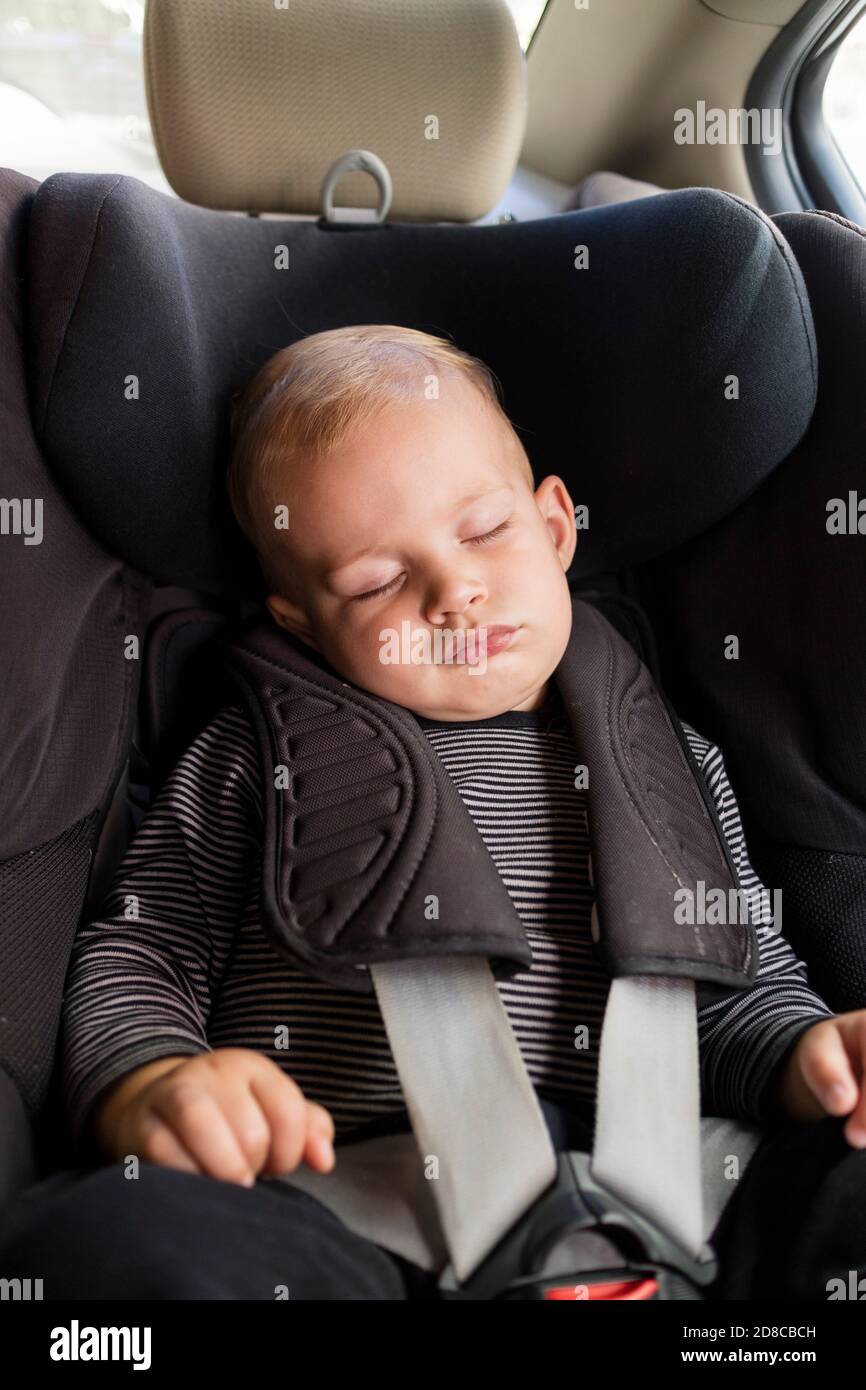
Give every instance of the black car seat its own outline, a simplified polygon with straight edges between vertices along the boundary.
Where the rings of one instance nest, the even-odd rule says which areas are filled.
[[[694,723],[729,750],[726,763],[736,785],[752,860],[762,879],[783,889],[781,929],[808,964],[812,984],[838,1013],[863,1007],[866,996],[866,720],[863,697],[866,662],[858,634],[866,621],[865,582],[866,496],[862,462],[866,428],[866,405],[856,390],[866,367],[866,229],[830,211],[779,214],[772,219],[792,248],[806,280],[816,335],[820,385],[817,406],[807,434],[786,465],[727,519],[694,542],[629,571],[626,581],[660,631],[658,654],[667,690],[680,710],[689,709]],[[581,180],[567,206],[582,208],[621,203],[665,192],[659,186],[598,170]],[[739,663],[733,666],[723,652],[727,633],[740,637]],[[773,623],[754,596],[764,593],[777,605]]]
[[[863,232],[819,213],[771,220],[742,200],[712,189],[687,189],[520,224],[472,228],[479,171],[499,170],[483,193],[494,201],[520,144],[512,115],[523,72],[504,4],[444,7],[424,59],[455,86],[455,55],[475,73],[476,44],[498,56],[475,81],[470,124],[483,116],[484,139],[473,144],[459,125],[430,167],[410,158],[376,145],[349,93],[327,158],[310,159],[320,182],[332,158],[358,145],[381,155],[392,177],[394,221],[314,221],[318,182],[287,176],[305,162],[275,141],[253,159],[241,136],[268,121],[240,82],[234,94],[217,80],[234,49],[237,7],[207,10],[210,72],[199,70],[195,4],[151,4],[148,22],[172,49],[165,94],[159,87],[161,44],[150,38],[149,99],[163,163],[181,197],[175,200],[121,175],[55,175],[42,184],[7,170],[0,181],[4,227],[4,499],[42,503],[42,538],[4,527],[2,798],[0,865],[3,952],[0,1071],[5,1196],[66,1161],[56,1049],[64,974],[77,924],[91,912],[144,807],[175,758],[223,699],[211,641],[253,612],[263,596],[252,556],[231,520],[222,486],[230,398],[271,353],[304,334],[345,323],[396,321],[450,336],[493,366],[538,478],[556,471],[589,514],[570,577],[589,591],[623,589],[650,609],[665,683],[683,715],[723,744],[746,818],[778,868],[765,879],[803,905],[800,947],[831,1003],[864,995],[862,823],[865,781],[862,561],[855,536],[820,538],[812,524],[815,505],[852,487],[860,397],[852,388],[863,353]],[[409,3],[381,20],[393,45],[376,95],[406,56],[429,7]],[[741,633],[747,662],[720,664],[721,640]],[[343,94],[358,58],[350,42],[331,78]],[[825,927],[810,918],[813,866],[819,866]],[[289,45],[270,98],[281,119]],[[813,623],[801,650],[793,614]],[[277,217],[238,217],[237,210],[278,209]],[[726,399],[725,377],[738,377],[739,399]],[[577,269],[575,247],[588,247],[589,270]],[[200,112],[217,91],[221,99],[205,123]]]

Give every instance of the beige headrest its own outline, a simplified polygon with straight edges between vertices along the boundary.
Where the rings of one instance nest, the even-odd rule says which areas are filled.
[[[183,200],[214,209],[313,215],[322,212],[322,182],[331,164],[350,149],[365,149],[385,162],[394,188],[389,220],[471,221],[483,216],[505,191],[520,154],[526,119],[526,65],[507,0],[148,0],[144,29],[144,64],[147,99],[157,152],[168,182]],[[376,207],[379,189],[367,172],[348,172],[340,181],[334,201],[341,206]]]

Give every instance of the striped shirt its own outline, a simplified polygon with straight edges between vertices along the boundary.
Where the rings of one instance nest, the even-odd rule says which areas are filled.
[[[76,936],[65,988],[61,1037],[64,1092],[74,1140],[87,1143],[87,1120],[100,1093],[123,1074],[162,1056],[199,1053],[223,1046],[262,1051],[293,1078],[306,1096],[331,1111],[337,1141],[370,1122],[406,1110],[376,996],[344,991],[306,974],[272,944],[260,922],[263,808],[257,741],[245,710],[233,705],[222,712],[193,742],[162,788],[125,855],[99,917]],[[599,1042],[610,978],[595,955],[590,925],[593,894],[588,875],[589,844],[586,793],[575,788],[574,768],[580,759],[554,683],[539,711],[515,711],[467,724],[416,718],[457,788],[521,917],[532,952],[532,968],[496,982],[533,1084],[540,1096],[588,1115],[594,1112]],[[687,739],[717,808],[761,946],[756,983],[698,1010],[702,1112],[761,1122],[767,1118],[771,1073],[803,1031],[834,1013],[808,985],[806,968],[773,923],[767,895],[749,862],[742,826],[720,750],[684,723]]]

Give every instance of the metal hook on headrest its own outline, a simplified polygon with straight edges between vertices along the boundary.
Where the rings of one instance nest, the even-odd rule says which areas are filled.
[[[392,200],[392,181],[386,165],[378,156],[368,150],[356,149],[347,152],[336,160],[327,171],[322,185],[323,219],[330,223],[344,222],[367,223],[384,221]],[[346,207],[333,208],[333,191],[342,176],[347,172],[356,170],[368,172],[376,181],[380,192],[378,209]]]

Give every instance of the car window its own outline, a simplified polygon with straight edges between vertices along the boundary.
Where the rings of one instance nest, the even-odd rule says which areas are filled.
[[[141,58],[144,0],[0,0],[0,163],[41,180],[58,171],[130,174],[165,191],[171,191],[161,172],[152,140],[145,99]]]
[[[838,53],[828,74],[823,95],[823,113],[825,123],[861,189],[866,193],[866,16],[863,17],[840,45]]]
[[[537,27],[548,0],[507,0],[512,12],[522,47],[526,50]]]

